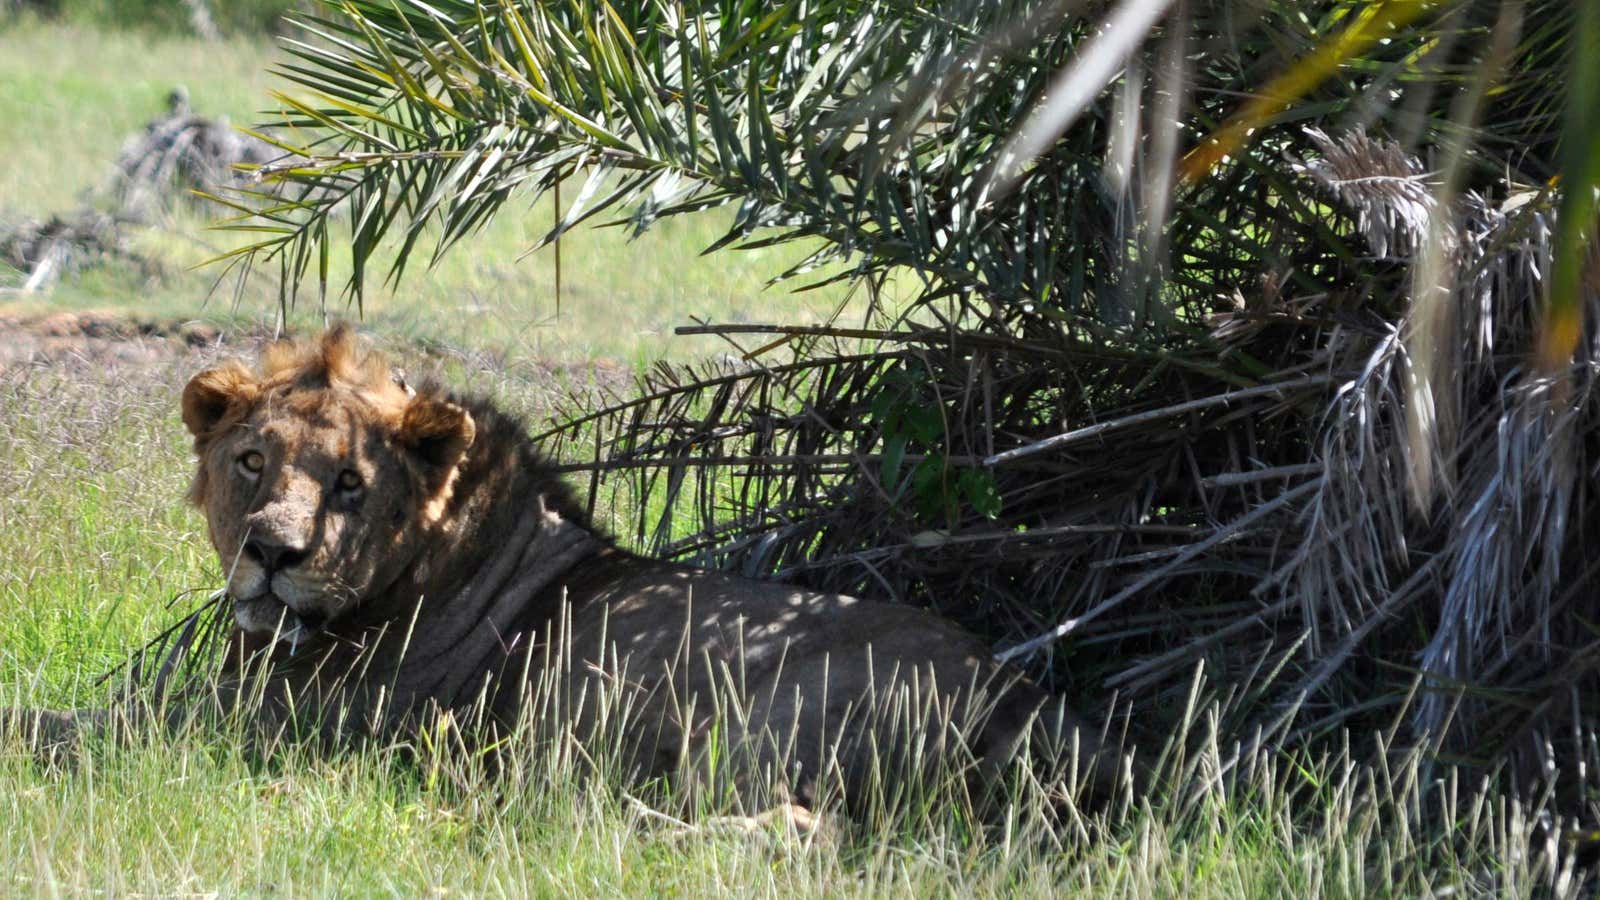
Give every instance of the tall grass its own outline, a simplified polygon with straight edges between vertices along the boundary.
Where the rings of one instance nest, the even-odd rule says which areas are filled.
[[[1558,839],[1567,824],[1485,782],[1460,783],[1449,769],[1424,770],[1416,754],[1386,753],[1367,744],[1324,756],[1247,754],[1216,743],[1216,711],[1197,698],[1168,750],[1162,791],[1079,813],[1054,805],[1024,778],[996,827],[975,831],[949,804],[924,805],[882,829],[836,828],[809,836],[717,818],[727,807],[668,789],[635,795],[602,753],[598,760],[529,739],[491,784],[479,759],[438,742],[409,755],[372,747],[327,755],[289,748],[263,759],[230,729],[192,731],[120,745],[98,744],[61,767],[42,766],[13,744],[0,749],[0,893],[328,893],[881,895],[885,894],[1299,896],[1381,893],[1573,893],[1570,848]],[[179,386],[203,360],[182,355],[162,362],[71,361],[8,368],[0,381],[0,543],[0,706],[96,704],[107,696],[93,678],[171,619],[165,604],[177,593],[221,582],[198,515],[179,504],[190,466],[176,403]],[[456,358],[452,378],[498,394],[508,406],[532,414],[549,407],[550,389],[540,379]],[[1356,756],[1379,759],[1376,768],[1353,763]],[[413,357],[410,371],[437,364]]]

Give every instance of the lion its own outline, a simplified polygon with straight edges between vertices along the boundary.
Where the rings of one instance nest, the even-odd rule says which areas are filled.
[[[254,682],[252,715],[266,731],[294,726],[322,737],[401,737],[443,716],[500,735],[531,715],[543,729],[594,736],[615,708],[628,710],[626,775],[636,781],[688,777],[733,747],[749,762],[731,777],[739,786],[766,772],[784,800],[809,808],[840,798],[848,805],[936,765],[956,765],[979,791],[993,783],[1032,738],[1048,737],[1078,749],[1089,782],[1105,790],[1116,783],[1118,760],[1079,716],[993,656],[978,637],[929,611],[744,578],[635,555],[603,534],[518,421],[484,398],[458,395],[435,383],[409,386],[347,327],[339,325],[317,340],[269,345],[255,369],[233,360],[195,374],[182,393],[182,414],[198,462],[188,499],[201,510],[224,573],[234,632],[222,683]],[[83,722],[49,713],[33,720],[47,732]]]

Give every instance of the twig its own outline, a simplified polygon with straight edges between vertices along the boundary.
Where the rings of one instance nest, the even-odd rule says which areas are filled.
[[[1058,640],[1084,624],[1103,614],[1137,592],[1167,575],[1172,569],[1229,538],[1253,523],[1321,486],[1318,482],[1310,482],[1284,492],[1269,502],[1257,507],[1205,540],[1196,543],[1185,549],[1169,563],[1147,574],[1081,616],[1063,621],[1052,629],[996,654],[994,659],[1003,663],[1023,656]]]
[[[1216,487],[1220,488],[1244,485],[1261,481],[1281,479],[1320,474],[1324,467],[1318,463],[1286,465],[1244,472],[1229,472],[1203,478],[1197,483],[1203,487]]]
[[[1231,374],[1213,364],[1166,353],[1152,354],[1146,351],[1063,338],[1061,345],[1050,345],[997,334],[950,330],[942,328],[915,328],[907,330],[851,328],[828,325],[794,325],[742,323],[730,324],[679,326],[673,330],[676,336],[762,334],[796,337],[828,337],[883,341],[893,343],[916,343],[992,349],[1056,359],[1100,359],[1126,361],[1159,359],[1163,363],[1225,381],[1233,381]]]
[[[1126,416],[1073,430],[1020,447],[989,456],[983,461],[985,465],[991,466],[1054,449],[1084,439],[1101,435],[1112,431],[1178,415],[1196,410],[1260,396],[1279,394],[1290,390],[1327,384],[1332,378],[1327,375],[1314,375],[1277,383],[1242,389]]]
[[[52,242],[34,267],[30,275],[22,287],[22,293],[34,293],[52,281],[68,254],[68,249],[63,241],[58,240]]]
[[[625,793],[624,796],[637,814],[643,817],[655,820],[692,833],[698,831],[696,827],[681,819],[662,812],[651,807],[632,794]]]

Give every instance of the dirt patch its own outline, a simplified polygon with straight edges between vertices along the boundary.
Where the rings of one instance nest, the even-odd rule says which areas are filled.
[[[7,313],[0,310],[0,373],[21,366],[79,364],[153,363],[207,348],[216,348],[224,343],[223,332],[215,326],[202,322],[169,322],[143,321],[113,314],[64,312],[48,314]]]
[[[268,326],[224,328],[203,320],[157,320],[113,312],[26,312],[0,308],[0,375],[29,367],[69,367],[86,366],[109,368],[170,363],[191,356],[195,369],[220,356],[251,356],[276,336]],[[435,342],[415,343],[379,339],[378,345],[412,376],[445,376],[448,369],[455,372],[444,380],[458,383],[464,373],[473,384],[485,375],[492,390],[541,393],[548,399],[557,394],[587,394],[597,401],[628,393],[636,380],[632,368],[607,358],[573,363],[510,357],[498,351],[460,348]]]

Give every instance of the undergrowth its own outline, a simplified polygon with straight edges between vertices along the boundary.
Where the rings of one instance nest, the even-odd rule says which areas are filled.
[[[1571,893],[1577,890],[1561,822],[1489,781],[1460,783],[1457,774],[1369,744],[1322,756],[1248,753],[1228,767],[1235,749],[1218,745],[1203,685],[1168,750],[1163,788],[1080,811],[1020,779],[1004,816],[982,828],[949,803],[925,804],[875,829],[842,822],[810,835],[724,817],[726,805],[667,790],[636,790],[594,757],[523,741],[493,779],[479,757],[428,744],[322,753],[291,747],[263,757],[236,731],[203,729],[97,745],[53,768],[10,746],[0,748],[0,891],[32,894],[189,893],[746,894],[1164,895],[1241,896],[1395,893]],[[33,365],[0,376],[0,517],[0,705],[97,705],[108,696],[95,677],[171,620],[169,599],[220,581],[197,514],[180,504],[190,464],[175,406],[179,386],[201,361],[180,356],[159,364]],[[549,403],[548,387],[498,370],[456,373],[530,413]]]

